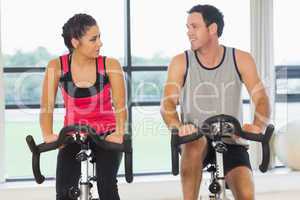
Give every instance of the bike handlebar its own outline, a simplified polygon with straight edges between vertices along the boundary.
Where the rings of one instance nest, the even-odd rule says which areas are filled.
[[[222,115],[217,115],[209,118],[203,122],[203,126],[199,128],[197,132],[189,135],[180,137],[178,134],[178,129],[172,129],[171,143],[172,159],[172,173],[176,176],[179,172],[179,157],[178,153],[179,145],[194,141],[204,136],[211,138],[213,140],[217,138],[232,137],[230,136],[235,135],[241,137],[248,140],[259,142],[262,144],[262,162],[259,167],[261,172],[265,172],[267,171],[270,159],[270,151],[269,142],[273,134],[274,128],[273,124],[268,125],[264,134],[258,133],[260,134],[243,131],[239,122],[236,118],[228,115],[220,114]],[[220,128],[219,134],[213,135],[211,134],[212,130],[212,124],[216,124],[214,123],[219,123],[221,127]],[[233,125],[233,127],[223,127],[228,123]],[[228,130],[225,131],[224,132],[223,128]]]
[[[125,178],[128,183],[132,182],[133,178],[132,171],[132,146],[131,135],[125,134],[123,139],[123,143],[119,144],[110,142],[104,140],[104,137],[97,135],[96,131],[92,128],[87,125],[70,125],[72,126],[67,126],[61,129],[57,140],[53,142],[49,143],[43,143],[36,145],[34,138],[30,135],[26,136],[26,141],[32,153],[32,168],[35,180],[39,184],[44,183],[45,177],[41,174],[40,167],[40,155],[41,153],[57,149],[58,148],[63,145],[66,145],[74,142],[74,138],[69,133],[77,134],[81,133],[85,133],[90,140],[94,142],[97,146],[106,150],[111,150],[116,151],[125,152]]]

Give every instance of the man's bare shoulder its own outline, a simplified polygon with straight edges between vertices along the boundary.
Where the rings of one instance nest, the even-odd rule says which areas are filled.
[[[181,54],[178,54],[172,58],[168,68],[169,71],[173,71],[173,70],[177,72],[178,73],[184,73],[186,69],[186,57],[184,53],[179,53]]]
[[[256,66],[255,61],[252,55],[248,52],[242,50],[236,49],[235,53],[235,57],[238,69],[242,75],[243,76],[245,76],[245,73],[249,72],[249,70],[256,70]]]
[[[252,60],[253,60],[253,59],[252,55],[248,52],[243,50],[237,49],[235,49],[235,54],[237,61],[244,62],[242,61]]]

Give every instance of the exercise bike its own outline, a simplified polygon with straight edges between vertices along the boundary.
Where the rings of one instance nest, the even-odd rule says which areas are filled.
[[[133,181],[132,166],[132,144],[131,135],[125,134],[123,140],[123,144],[112,143],[104,140],[106,136],[101,136],[97,135],[94,129],[87,125],[82,125],[74,124],[76,125],[67,126],[61,129],[57,141],[50,143],[43,143],[36,145],[34,138],[30,135],[26,136],[26,141],[32,153],[32,168],[34,177],[36,182],[40,184],[44,182],[45,178],[41,173],[40,168],[40,155],[41,153],[57,149],[58,148],[63,145],[67,145],[71,143],[76,143],[81,146],[81,150],[76,156],[76,160],[81,163],[81,174],[77,189],[77,187],[72,187],[67,191],[67,195],[72,199],[89,200],[97,200],[92,197],[91,189],[93,186],[92,182],[96,182],[95,171],[95,164],[93,156],[91,153],[90,144],[93,143],[98,147],[107,150],[112,150],[126,153],[125,154],[125,163],[125,177],[127,182],[130,183]],[[90,174],[90,162],[93,166],[93,175]]]
[[[172,129],[171,143],[172,169],[172,175],[178,175],[179,171],[179,163],[180,145],[193,141],[205,136],[212,141],[212,145],[215,151],[216,157],[216,161],[211,164],[207,171],[211,173],[211,178],[209,188],[209,200],[228,200],[226,193],[226,186],[224,174],[223,161],[223,153],[227,151],[226,143],[224,141],[225,138],[230,138],[235,135],[248,140],[259,142],[262,144],[262,162],[259,167],[260,171],[264,173],[268,170],[269,163],[270,159],[270,153],[269,142],[273,134],[274,128],[273,124],[268,125],[264,134],[258,134],[247,132],[242,130],[241,126],[238,120],[231,116],[222,114],[211,117],[204,121],[202,127],[198,128],[197,132],[187,136],[182,137],[178,136],[178,129]]]

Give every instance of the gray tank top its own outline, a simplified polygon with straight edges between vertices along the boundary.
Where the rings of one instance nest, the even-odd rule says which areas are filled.
[[[181,91],[180,98],[181,118],[184,123],[192,122],[193,123],[200,127],[204,121],[206,119],[212,116],[220,114],[225,114],[233,116],[238,119],[241,124],[243,123],[243,119],[242,88],[242,83],[240,74],[236,65],[235,56],[235,48],[224,47],[224,53],[220,64],[213,68],[208,68],[204,66],[198,58],[195,51],[189,50],[185,52],[187,63],[187,65],[184,83]],[[223,141],[229,144],[238,144],[247,146],[248,145],[247,141],[241,138],[236,139],[227,139]]]

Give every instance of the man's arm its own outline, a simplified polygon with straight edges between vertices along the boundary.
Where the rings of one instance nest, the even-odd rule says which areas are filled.
[[[168,75],[167,80],[164,87],[164,93],[163,98],[161,102],[161,114],[168,128],[170,128],[174,127],[178,128],[182,125],[181,124],[176,108],[179,102],[180,91],[182,87],[184,78],[184,76],[186,69],[186,59],[184,54],[179,54],[172,59],[170,65],[169,63],[168,71]]]
[[[265,128],[268,123],[270,116],[270,106],[269,99],[266,92],[265,88],[257,72],[255,61],[249,53],[238,50],[236,52],[236,56],[237,66],[241,75],[243,81],[247,89],[251,99],[253,101],[255,108],[255,114],[254,118],[253,125],[257,126],[260,130],[259,132],[260,132]]]

